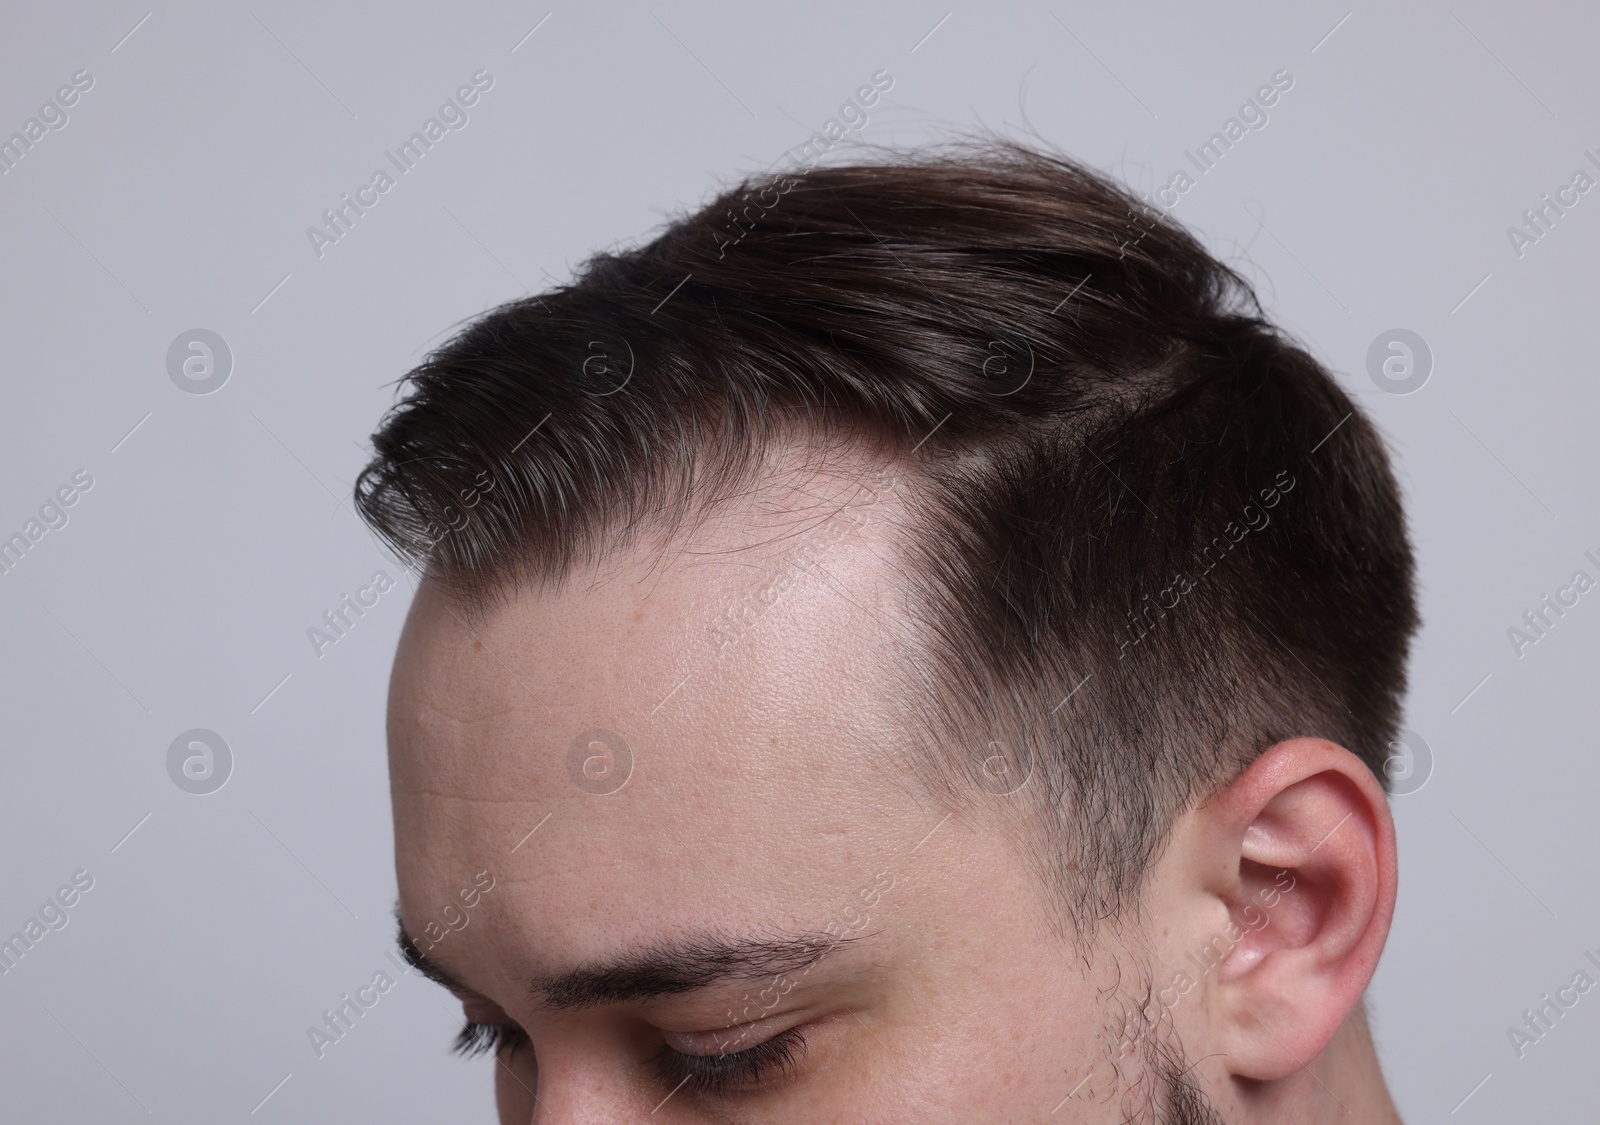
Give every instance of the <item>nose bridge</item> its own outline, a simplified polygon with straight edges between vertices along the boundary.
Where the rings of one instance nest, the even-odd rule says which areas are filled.
[[[570,1042],[542,1056],[538,1075],[537,1102],[529,1125],[663,1125],[676,1119],[669,1104],[652,1114],[665,1092],[653,1095],[630,1077],[619,1059],[584,1050],[578,1043]]]

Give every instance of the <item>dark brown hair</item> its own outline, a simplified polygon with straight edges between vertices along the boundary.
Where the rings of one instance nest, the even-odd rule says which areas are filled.
[[[1265,319],[1249,284],[1182,228],[1106,178],[1057,153],[982,137],[835,167],[750,178],[637,248],[594,255],[566,286],[500,306],[471,323],[403,379],[404,398],[385,419],[355,493],[362,516],[394,547],[469,601],[600,559],[642,514],[708,494],[783,434],[810,428],[861,436],[914,487],[919,526],[906,545],[921,652],[908,655],[906,714],[942,753],[923,753],[916,766],[956,801],[997,795],[1035,813],[1041,870],[1067,890],[1079,925],[1120,912],[1181,807],[1220,786],[1279,739],[1317,734],[1351,748],[1383,779],[1416,621],[1411,553],[1396,485],[1374,428],[1318,362]]]

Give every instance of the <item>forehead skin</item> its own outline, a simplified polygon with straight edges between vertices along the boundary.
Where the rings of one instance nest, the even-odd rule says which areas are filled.
[[[631,549],[599,571],[576,574],[556,591],[518,595],[476,628],[430,583],[419,590],[402,640],[391,690],[392,781],[401,872],[426,869],[450,882],[472,872],[439,869],[445,862],[477,860],[513,883],[533,878],[543,899],[540,943],[576,941],[572,955],[597,955],[586,901],[622,899],[628,908],[606,916],[606,931],[617,944],[720,922],[816,921],[795,908],[814,904],[817,887],[798,887],[793,872],[836,872],[845,898],[913,833],[913,845],[944,813],[911,798],[903,772],[890,767],[883,701],[903,610],[882,528],[883,514],[862,489],[845,482],[790,497],[788,515],[741,510],[734,526],[701,527],[692,542]],[[620,735],[632,754],[632,773],[619,791],[601,794],[580,787],[568,766],[575,738],[596,729]],[[513,855],[511,849],[549,813],[549,821]],[[552,896],[576,911],[549,909]],[[745,623],[729,628],[730,609]]]
[[[1001,836],[923,796],[902,764],[907,742],[886,705],[908,653],[902,573],[891,533],[903,499],[856,474],[810,475],[768,484],[669,543],[627,548],[600,569],[574,574],[555,588],[521,591],[473,625],[428,581],[415,599],[396,661],[390,696],[390,756],[401,911],[408,932],[418,936],[483,869],[496,881],[463,929],[448,934],[431,956],[534,1033],[541,1099],[570,1096],[583,1074],[602,1084],[606,1065],[546,1050],[526,981],[688,936],[816,933],[848,910],[870,913],[865,940],[825,959],[808,988],[835,971],[857,970],[874,984],[851,995],[860,1044],[794,1096],[813,1099],[796,1120],[967,1120],[951,1107],[1017,1100],[1055,1105],[1061,1072],[1088,1049],[1090,1005],[1070,953],[1051,947],[1039,893]],[[614,793],[579,784],[570,766],[575,738],[598,729],[619,735],[632,753],[631,775]],[[1046,1056],[997,1067],[992,1048],[1029,1039],[1048,1024],[1060,1030]],[[722,1004],[674,1015],[680,1032],[716,1030]],[[886,871],[894,884],[868,912],[858,896]],[[697,1120],[687,1097],[649,1120]],[[838,1082],[853,1083],[850,1105],[840,1104]],[[1084,990],[1080,1003],[1060,1004],[1068,990]],[[751,1119],[789,1121],[788,1110]]]

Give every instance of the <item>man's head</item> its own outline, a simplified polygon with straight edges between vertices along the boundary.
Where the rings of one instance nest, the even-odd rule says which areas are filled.
[[[748,182],[637,250],[595,257],[569,286],[494,310],[427,359],[380,432],[357,494],[365,518],[425,572],[391,689],[391,748],[403,925],[430,967],[452,977],[472,1019],[520,1027],[497,1072],[505,1120],[536,1120],[927,1121],[1269,1120],[1289,1105],[1342,1115],[1361,1083],[1334,1094],[1318,1067],[1349,1077],[1368,1058],[1358,1003],[1385,939],[1395,886],[1392,830],[1380,783],[1416,619],[1404,522],[1381,442],[1322,367],[1263,320],[1244,281],[1131,195],[1064,159],[994,143]]]

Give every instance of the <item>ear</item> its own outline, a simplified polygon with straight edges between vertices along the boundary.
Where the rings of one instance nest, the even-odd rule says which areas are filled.
[[[1210,890],[1226,904],[1231,920],[1224,960],[1217,966],[1213,1034],[1236,1077],[1271,1081],[1289,1076],[1317,1058],[1357,1006],[1375,970],[1390,928],[1397,887],[1397,858],[1392,818],[1384,791],[1369,768],[1351,752],[1323,739],[1301,738],[1274,746],[1204,808],[1209,845],[1221,849],[1221,875]]]

